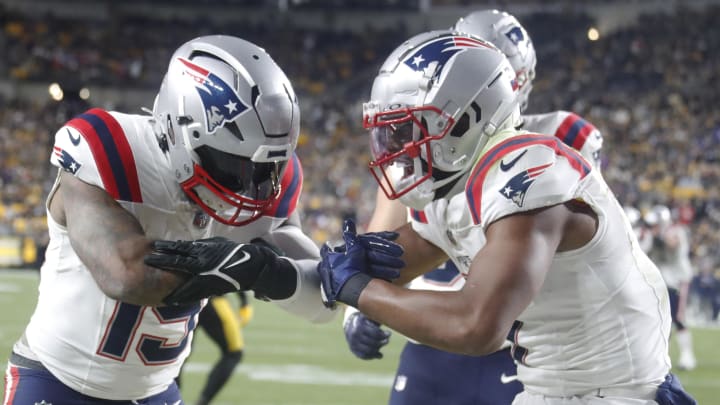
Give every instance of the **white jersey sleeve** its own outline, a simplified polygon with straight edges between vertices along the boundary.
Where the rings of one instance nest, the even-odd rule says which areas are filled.
[[[481,224],[484,228],[502,217],[516,213],[553,205],[574,199],[587,176],[591,171],[589,164],[575,151],[556,138],[542,135],[529,134],[514,137],[501,142],[485,153],[472,172],[466,187],[466,196],[474,224]]]
[[[334,318],[337,311],[325,307],[321,299],[320,284],[319,276],[316,270],[319,259],[319,249],[311,239],[303,233],[300,227],[291,224],[287,224],[278,228],[263,238],[277,246],[281,249],[297,271],[297,286],[294,294],[287,299],[273,301],[280,307],[290,313],[316,323],[327,322]]]
[[[550,113],[530,115],[524,115],[522,129],[532,132],[546,135],[555,136],[567,145],[580,152],[583,157],[596,169],[600,170],[600,154],[603,144],[603,136],[599,130],[590,122],[575,113],[567,111],[556,111]]]
[[[114,199],[123,201],[142,202],[142,198],[137,170],[133,153],[125,130],[111,113],[95,107],[71,120],[56,132],[54,145],[50,160],[51,164],[67,171],[86,183],[99,187],[107,191]]]

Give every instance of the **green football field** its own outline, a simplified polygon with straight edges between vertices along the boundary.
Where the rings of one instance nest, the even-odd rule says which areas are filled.
[[[271,304],[254,301],[255,317],[245,330],[245,357],[232,378],[213,404],[220,405],[378,405],[386,403],[403,338],[396,334],[384,351],[384,360],[364,361],[356,359],[347,348],[340,325],[340,317],[328,324],[313,325],[287,314]],[[33,309],[36,298],[37,273],[30,271],[0,271],[0,345],[0,351],[6,356],[15,340],[21,333]],[[698,366],[693,372],[676,371],[685,386],[696,398],[699,404],[720,404],[720,329],[693,329]],[[217,350],[201,330],[196,336],[193,352],[183,373],[183,394],[188,405],[193,403],[208,371],[218,355]]]

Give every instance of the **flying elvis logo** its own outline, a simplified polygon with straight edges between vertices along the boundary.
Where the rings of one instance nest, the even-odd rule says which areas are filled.
[[[403,61],[403,63],[415,71],[424,71],[427,69],[435,69],[432,73],[432,79],[436,78],[440,75],[446,64],[454,55],[470,48],[494,48],[486,42],[474,38],[453,36],[442,36],[425,44]]]
[[[183,73],[195,81],[198,93],[202,101],[205,114],[207,133],[212,134],[217,128],[222,126],[225,122],[232,121],[237,118],[240,114],[247,110],[248,106],[241,101],[237,93],[225,82],[219,77],[206,69],[199,66],[183,58],[178,58],[186,68]]]
[[[54,154],[58,162],[63,169],[68,172],[75,175],[82,165],[73,158],[68,152],[57,146],[54,146]]]
[[[545,170],[554,163],[549,163],[547,164],[533,167],[523,171],[512,177],[499,191],[503,196],[512,201],[519,207],[523,206],[525,196],[529,188],[533,183],[537,177],[541,175]]]

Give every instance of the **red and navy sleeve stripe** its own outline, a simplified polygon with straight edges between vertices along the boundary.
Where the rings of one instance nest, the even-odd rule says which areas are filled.
[[[471,174],[466,189],[466,196],[473,220],[475,224],[479,224],[481,217],[482,189],[485,178],[493,164],[508,154],[518,149],[538,144],[544,145],[554,149],[556,154],[566,157],[571,166],[580,173],[582,179],[591,171],[590,167],[584,159],[579,155],[577,151],[573,150],[556,138],[543,135],[524,135],[522,136],[514,137],[495,146],[482,157]]]
[[[77,129],[88,143],[92,153],[105,189],[115,200],[137,202],[142,202],[142,198],[136,166],[132,151],[122,127],[109,113],[101,109],[96,108],[78,116],[71,120],[67,125]]]
[[[567,145],[572,147],[577,150],[581,150],[591,132],[596,129],[593,125],[576,114],[571,112],[563,121],[557,129],[555,135],[559,139]]]
[[[281,181],[281,196],[275,201],[266,214],[274,217],[283,218],[289,217],[295,209],[297,205],[302,187],[303,179],[303,173],[300,161],[296,154],[294,154],[290,161]]]
[[[421,210],[410,209],[411,217],[416,221],[426,224],[428,223],[428,221],[425,213]]]

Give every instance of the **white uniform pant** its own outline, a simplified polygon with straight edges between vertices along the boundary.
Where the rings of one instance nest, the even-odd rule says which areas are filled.
[[[620,389],[601,389],[596,392],[580,396],[566,397],[555,397],[532,393],[525,391],[518,394],[511,405],[657,405],[655,398],[656,387],[642,387],[636,390]]]

